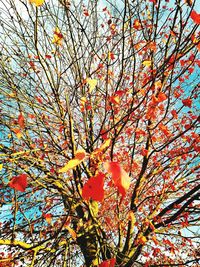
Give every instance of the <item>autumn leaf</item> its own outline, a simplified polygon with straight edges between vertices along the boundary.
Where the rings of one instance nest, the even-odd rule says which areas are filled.
[[[14,189],[19,191],[24,192],[27,186],[27,175],[25,174],[21,174],[17,176],[14,176],[10,182],[9,181],[8,186]]]
[[[51,224],[52,218],[52,214],[48,213],[50,214],[43,214],[43,216],[46,220],[48,224]]]
[[[135,19],[133,23],[133,28],[137,30],[141,29],[141,25],[138,19]]]
[[[45,56],[46,59],[51,59],[53,57],[51,55],[47,54]]]
[[[129,188],[130,184],[130,178],[128,175],[120,165],[118,162],[106,162],[105,164],[104,162],[104,167],[108,173],[109,172],[112,176],[112,179],[115,185],[118,189],[119,193],[121,193],[123,197],[124,195],[125,197],[126,192]]]
[[[103,190],[104,183],[104,179],[105,175],[103,173],[99,172],[96,176],[90,178],[85,184],[82,189],[82,195],[83,199],[87,200],[92,199],[92,200],[102,202],[104,198],[104,188]]]
[[[46,1],[44,0],[29,0],[30,4],[33,4],[38,7],[42,5],[44,5],[42,4]]]
[[[168,137],[172,136],[171,135],[171,133],[167,126],[162,123],[160,123],[158,127],[163,133],[165,135]]]
[[[63,37],[63,36],[58,27],[57,26],[54,32],[52,43],[57,45],[60,46],[62,45]]]
[[[89,16],[89,13],[87,9],[84,9],[83,13],[85,16]]]
[[[191,108],[192,104],[192,99],[188,98],[183,100],[182,101],[183,105]]]
[[[115,56],[113,52],[109,52],[108,55],[108,59],[110,60],[114,60],[115,58]]]
[[[42,104],[43,102],[41,97],[37,96],[35,98],[38,102],[38,103]]]
[[[142,148],[141,151],[141,155],[145,157],[149,156],[148,155],[148,150],[144,148]]]
[[[145,60],[145,62],[144,60],[142,64],[147,67],[150,67],[151,65],[151,60]]]
[[[110,97],[110,102],[115,105],[119,105],[120,103],[120,97],[118,95],[114,95]]]
[[[147,238],[142,234],[140,234],[137,241],[139,244],[145,245],[146,241],[147,243]]]
[[[177,119],[178,117],[176,110],[172,110],[171,113],[174,118]]]
[[[105,152],[106,149],[110,146],[111,142],[111,141],[110,139],[106,139],[101,146],[93,151],[90,157],[91,158],[95,159],[97,157],[102,153]]]
[[[66,172],[71,169],[73,169],[81,163],[85,158],[87,154],[84,150],[77,150],[75,154],[75,157],[72,159],[68,161],[68,162],[63,168],[59,169],[58,173],[59,171],[59,173]]]
[[[13,128],[12,130],[16,135],[19,140],[22,136],[22,134],[19,128]]]
[[[193,10],[190,15],[191,19],[195,22],[193,23],[200,24],[200,14],[199,14],[195,11]]]
[[[85,158],[87,153],[86,154],[85,150],[77,150],[75,153],[75,159],[77,159],[81,161],[85,159],[83,158]]]
[[[157,3],[157,0],[149,0],[149,2],[151,2],[155,4]]]
[[[86,79],[88,86],[89,84],[89,93],[91,93],[94,89],[96,86],[98,81],[95,79],[88,78]]]
[[[166,100],[167,98],[166,94],[162,92],[159,92],[157,99],[158,99],[158,102],[162,102]]]
[[[25,120],[23,115],[22,114],[21,112],[20,115],[18,117],[18,123],[22,130],[23,128],[24,130],[25,124]]]
[[[115,258],[111,258],[111,259],[104,261],[101,263],[100,263],[98,267],[114,267],[115,265],[116,259]]]

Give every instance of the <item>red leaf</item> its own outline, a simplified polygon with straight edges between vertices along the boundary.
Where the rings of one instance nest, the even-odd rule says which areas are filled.
[[[199,14],[195,11],[193,10],[190,15],[190,16],[194,22],[194,23],[199,24],[200,24],[200,14]]]
[[[148,150],[143,148],[142,150],[141,148],[141,154],[142,156],[146,156],[146,158],[148,154]]]
[[[190,67],[189,69],[188,67],[188,71],[191,75],[194,71],[194,68]]]
[[[183,105],[191,108],[192,104],[192,100],[189,98],[182,100]]]
[[[108,55],[108,59],[113,60],[115,59],[115,56],[113,52],[109,52]]]
[[[157,3],[157,0],[149,0],[149,2],[151,2],[155,4]]]
[[[62,39],[64,37],[62,33],[57,31],[54,31],[54,33],[58,38]]]
[[[10,187],[19,191],[24,192],[27,186],[27,176],[26,174],[22,174],[18,176],[14,176],[10,182],[9,182],[8,186],[10,186]]]
[[[48,54],[46,54],[45,57],[47,59],[51,59],[52,56]]]
[[[21,112],[20,115],[18,117],[18,123],[21,128],[24,129],[25,125],[25,121],[23,116]]]
[[[126,172],[123,169],[118,162],[107,162],[104,164],[104,168],[112,175],[112,179],[114,183],[117,187],[120,194],[121,192],[122,196],[125,196],[126,192],[129,188],[130,184],[130,178]]]
[[[104,179],[105,175],[104,174],[100,172],[95,176],[90,178],[85,184],[82,189],[82,195],[83,199],[87,200],[92,199],[92,200],[102,202],[104,198],[104,188],[103,190],[104,183]]]
[[[172,110],[171,113],[174,118],[177,119],[178,117],[176,110]]]
[[[37,101],[41,104],[43,103],[42,98],[38,96],[35,97]]]
[[[116,260],[117,259],[114,258],[104,261],[100,264],[99,265],[98,267],[114,267],[115,265]]]

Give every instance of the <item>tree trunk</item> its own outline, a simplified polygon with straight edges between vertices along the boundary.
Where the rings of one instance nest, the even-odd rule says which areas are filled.
[[[85,260],[85,263],[86,267],[97,266],[98,266],[98,252],[97,254],[98,248],[98,243],[96,230],[94,226],[86,227],[83,226],[80,230],[79,233],[80,236],[77,238],[77,242],[80,248]]]

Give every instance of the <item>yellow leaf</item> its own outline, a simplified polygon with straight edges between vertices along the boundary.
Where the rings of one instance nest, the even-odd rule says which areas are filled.
[[[140,234],[138,238],[138,243],[143,245],[147,242],[147,238],[142,234]]]
[[[86,79],[88,86],[89,84],[89,93],[91,93],[94,89],[96,86],[98,81],[95,79],[88,78]]]
[[[103,143],[99,148],[95,149],[91,155],[92,158],[96,158],[94,157],[98,156],[99,153],[104,152],[104,150],[108,148],[110,146],[111,142],[110,138],[109,140],[108,138],[107,141],[106,139],[104,143],[103,141]]]
[[[160,80],[154,83],[154,84],[156,88],[161,88],[162,86],[162,84]]]
[[[87,101],[86,97],[81,97],[80,101],[83,106]]]
[[[144,60],[142,64],[147,67],[150,67],[151,65],[151,60],[145,60],[145,62]]]
[[[53,185],[54,184],[59,188],[63,188],[62,184],[58,181],[56,181],[58,180],[54,181]]]
[[[3,168],[3,164],[0,164],[0,172]]]
[[[52,41],[53,44],[60,45],[61,47],[62,44],[63,36],[61,32],[57,26],[56,29],[55,29]]]
[[[73,169],[74,168],[81,163],[81,161],[77,159],[71,159],[64,167],[59,170],[59,173],[66,172],[70,169]]]
[[[30,4],[33,4],[38,7],[39,6],[44,5],[42,4],[46,1],[44,0],[29,0]]]
[[[74,168],[80,164],[85,158],[87,154],[86,153],[84,150],[77,150],[75,154],[75,158],[74,158],[70,160],[69,161],[64,167],[59,170],[59,173],[66,172],[69,170]]]

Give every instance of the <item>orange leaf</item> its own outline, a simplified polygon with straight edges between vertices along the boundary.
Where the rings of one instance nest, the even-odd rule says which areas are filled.
[[[162,92],[159,92],[158,97],[158,101],[161,102],[165,101],[167,98],[166,94]]]
[[[8,186],[9,186],[14,189],[19,191],[24,192],[27,186],[27,176],[26,174],[22,174],[18,176],[14,176],[10,182],[9,182]]]
[[[75,159],[77,159],[81,161],[86,157],[86,152],[83,150],[77,150],[75,153]]]
[[[24,115],[23,117],[22,113],[20,113],[20,115],[18,117],[18,123],[23,130],[25,126],[25,124]]]
[[[118,95],[114,95],[110,97],[110,101],[112,104],[119,105],[120,103],[120,97]]]
[[[190,16],[194,22],[194,23],[199,24],[200,24],[200,14],[199,14],[195,11],[193,10],[190,15]]]
[[[48,224],[51,224],[52,218],[52,214],[48,213],[50,214],[43,214],[43,216],[46,220]]]
[[[130,178],[126,172],[123,169],[118,162],[107,162],[105,163],[104,164],[104,168],[112,175],[112,179],[114,183],[117,187],[120,194],[121,192],[122,196],[125,196],[126,192],[129,188],[130,184]]]
[[[19,140],[22,136],[22,134],[19,128],[14,128],[12,129],[13,131],[16,135]]]
[[[104,179],[105,175],[104,174],[100,172],[95,176],[90,178],[85,184],[82,189],[82,195],[83,199],[87,200],[92,199],[92,200],[102,202],[104,198],[104,188],[103,190],[104,183]]]
[[[141,29],[141,25],[138,19],[135,19],[133,23],[133,27],[134,29],[139,30]]]
[[[171,133],[167,126],[162,123],[160,123],[158,127],[165,135],[169,137],[171,134]]]

